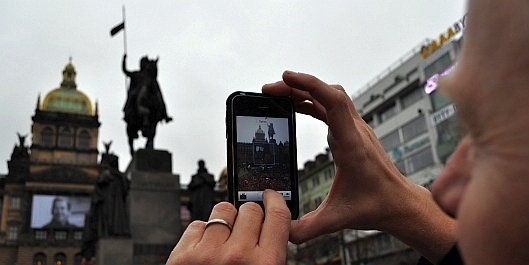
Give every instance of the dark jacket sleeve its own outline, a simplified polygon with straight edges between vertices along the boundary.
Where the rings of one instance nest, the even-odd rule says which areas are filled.
[[[464,264],[462,260],[456,245],[450,251],[443,259],[438,265],[462,265]],[[422,256],[421,258],[417,264],[418,265],[434,265]]]

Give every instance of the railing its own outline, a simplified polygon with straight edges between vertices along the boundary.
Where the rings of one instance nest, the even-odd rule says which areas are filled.
[[[404,63],[410,59],[415,55],[421,51],[421,49],[424,45],[428,45],[430,41],[429,39],[425,39],[405,54],[375,77],[357,91],[351,95],[352,100],[353,99],[357,98],[362,95],[366,92],[374,85],[379,82],[386,77],[393,71],[399,67]]]

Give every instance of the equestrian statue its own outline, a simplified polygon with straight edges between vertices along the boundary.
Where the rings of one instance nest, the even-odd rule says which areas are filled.
[[[157,123],[163,120],[167,123],[173,120],[167,114],[166,105],[165,105],[157,79],[157,66],[158,58],[152,61],[145,55],[140,61],[140,69],[137,71],[128,71],[126,67],[126,54],[123,54],[122,69],[126,76],[130,77],[130,85],[128,90],[126,103],[123,109],[124,113],[124,119],[127,124],[127,132],[129,145],[131,156],[134,156],[134,152],[133,140],[139,138],[138,131],[141,131],[142,136],[147,138],[145,149],[154,150],[154,137],[156,133],[156,129]]]

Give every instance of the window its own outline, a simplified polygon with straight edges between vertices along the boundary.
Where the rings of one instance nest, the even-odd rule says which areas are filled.
[[[437,90],[436,90],[430,94],[430,98],[432,103],[433,109],[434,112],[439,110],[444,107],[452,103],[447,97]]]
[[[384,109],[381,111],[380,116],[380,121],[383,122],[394,116],[397,112],[397,108],[394,102],[393,104],[388,106]]]
[[[302,194],[308,191],[308,187],[306,182],[302,182],[304,183],[301,183],[301,192]]]
[[[413,89],[413,90],[406,94],[402,97],[402,107],[405,108],[409,106],[415,102],[419,100],[423,97],[422,91],[424,90],[419,87],[417,87]]]
[[[304,203],[303,206],[303,212],[306,213],[310,212],[311,211],[310,207],[310,203]]]
[[[36,253],[33,257],[33,265],[46,265],[46,258],[47,258],[45,254],[43,253]]]
[[[420,115],[419,117],[412,121],[402,127],[402,131],[403,139],[404,142],[408,141],[418,135],[422,133],[427,131],[427,126],[426,121],[423,115]]]
[[[75,231],[74,234],[74,240],[81,241],[83,238],[83,232],[81,231]]]
[[[47,238],[47,231],[41,230],[37,230],[35,233],[35,239],[38,240],[46,240]]]
[[[319,186],[320,182],[319,177],[317,174],[312,180],[313,184],[313,187],[315,187]]]
[[[186,221],[190,221],[191,219],[191,213],[187,205],[181,205],[180,210],[180,216],[181,220]]]
[[[58,253],[54,255],[54,265],[66,265],[66,255],[63,253]]]
[[[89,149],[90,140],[90,136],[88,132],[84,130],[80,132],[79,137],[78,148],[84,150]]]
[[[410,174],[420,170],[434,163],[431,146],[411,156],[407,159],[408,163],[409,172]]]
[[[392,150],[393,148],[401,143],[399,134],[398,130],[396,130],[392,132],[381,138],[380,141],[385,150],[388,151]]]
[[[41,145],[44,147],[52,147],[53,145],[53,140],[54,134],[51,128],[47,127],[43,129],[41,133]]]
[[[18,197],[11,197],[11,204],[10,206],[12,210],[16,210],[20,209],[20,198]]]
[[[426,67],[424,69],[425,77],[428,78],[435,74],[440,72],[447,68],[451,63],[451,61],[449,53],[447,52],[435,61]]]
[[[325,181],[333,179],[333,169],[329,167],[329,168],[326,169],[324,174],[326,175],[324,177]]]
[[[8,231],[8,240],[17,240],[18,238],[18,227],[14,226],[9,226]]]
[[[396,161],[395,165],[401,174],[406,175],[405,163],[404,160],[402,160],[397,162]]]
[[[374,128],[375,124],[373,116],[369,116],[371,117],[363,117],[364,121],[372,128]]]
[[[55,234],[55,239],[58,240],[66,240],[67,238],[67,232],[65,231],[56,231]]]
[[[315,207],[316,209],[322,202],[322,198],[320,197],[318,197],[314,199]]]
[[[72,147],[72,142],[73,144],[72,137],[72,133],[68,130],[64,129],[60,134],[59,141],[59,147],[64,147],[69,148],[67,147]]]
[[[75,253],[74,260],[74,265],[81,265],[82,263],[82,259],[84,258],[82,254],[81,253],[77,253],[76,255]]]

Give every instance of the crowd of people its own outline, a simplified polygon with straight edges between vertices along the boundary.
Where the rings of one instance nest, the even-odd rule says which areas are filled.
[[[375,229],[389,233],[424,256],[418,264],[528,264],[529,258],[529,103],[529,0],[469,0],[463,47],[455,70],[439,80],[439,87],[457,106],[458,115],[467,134],[455,150],[432,186],[432,192],[413,183],[401,174],[388,157],[373,131],[364,121],[342,86],[329,84],[311,75],[289,71],[284,72],[280,81],[262,87],[264,93],[279,96],[290,96],[296,103],[297,111],[323,121],[328,127],[328,143],[334,159],[336,172],[332,186],[327,196],[317,209],[293,221],[284,199],[276,191],[266,190],[263,194],[264,212],[258,204],[250,202],[241,205],[238,211],[229,203],[223,201],[214,207],[208,222],[197,221],[189,225],[167,261],[167,265],[184,264],[285,264],[288,241],[299,244],[318,236],[348,228],[355,229]]]
[[[262,191],[266,189],[271,189],[279,191],[291,190],[291,186],[290,175],[288,171],[278,172],[270,172],[267,170],[257,167],[249,170],[242,171],[238,178],[238,186],[239,190],[244,191]]]

